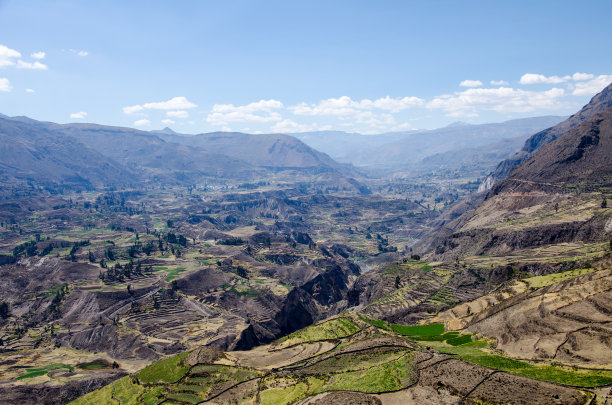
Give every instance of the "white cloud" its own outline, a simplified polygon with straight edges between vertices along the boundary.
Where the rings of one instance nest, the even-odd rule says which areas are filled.
[[[147,119],[142,119],[134,122],[133,125],[139,127],[144,126],[148,126],[150,125],[150,121]]]
[[[461,87],[479,87],[483,85],[483,83],[479,80],[463,80],[460,84]]]
[[[269,100],[262,100],[242,106],[236,106],[232,104],[215,104],[212,109],[212,112],[207,116],[206,121],[214,125],[225,126],[231,122],[274,122],[283,120],[281,114],[274,110],[283,108],[283,104],[279,101],[271,99]]]
[[[78,112],[70,114],[70,118],[73,119],[83,119],[89,114],[86,112]]]
[[[30,62],[25,62],[21,60],[18,60],[17,64],[17,68],[30,69],[36,69],[45,70],[48,68],[47,65],[40,63],[42,62],[36,61],[32,63]]]
[[[441,109],[447,112],[447,115],[456,117],[463,116],[475,116],[478,110],[490,110],[503,113],[524,112],[539,110],[554,109],[562,107],[561,99],[565,94],[565,90],[560,88],[555,88],[545,91],[528,91],[520,89],[515,89],[507,87],[498,87],[500,88],[486,89],[481,88],[475,89],[468,89],[464,91],[440,96],[435,98],[427,104],[427,108],[434,109]]]
[[[278,109],[283,108],[283,104],[279,101],[272,99],[268,100],[262,100],[255,102],[242,106],[236,106],[232,104],[215,104],[213,107],[213,112],[218,112],[222,113],[238,111],[248,112],[269,111],[274,109]]]
[[[10,92],[12,89],[12,87],[9,80],[6,78],[0,78],[0,91],[6,92]]]
[[[184,109],[188,109],[196,107],[197,105],[188,101],[185,97],[179,96],[181,97],[175,97],[167,101],[163,102],[154,102],[146,103],[142,106],[146,109],[173,110]]]
[[[612,75],[600,75],[596,77],[592,77],[590,80],[584,79],[579,79],[580,81],[576,83],[572,94],[576,96],[583,96],[585,95],[590,96],[594,95],[599,92],[608,85],[612,82]]]
[[[594,78],[594,75],[592,74],[577,72],[572,75],[572,79],[575,81],[589,80]]]
[[[15,65],[15,61],[12,59],[20,58],[22,54],[17,51],[0,44],[0,67],[11,66]]]
[[[501,86],[505,85],[509,85],[510,84],[506,81],[502,80],[497,81],[495,80],[491,80],[490,83],[492,85]]]
[[[346,95],[338,98],[332,98],[320,101],[316,104],[310,104],[302,103],[288,108],[296,115],[329,116],[345,117],[354,116],[360,116],[364,112],[376,109],[397,112],[407,109],[419,106],[424,104],[424,100],[416,97],[392,98],[388,96],[384,98],[380,98],[373,101],[368,99],[364,99],[360,101],[355,101]]]
[[[571,79],[571,76],[566,76],[568,75],[562,77],[558,76],[546,76],[539,74],[527,73],[522,76],[520,80],[520,84],[538,84],[542,83],[551,84],[557,84],[565,82]]]
[[[170,111],[166,112],[166,116],[170,117],[183,118],[187,118],[189,117],[189,113],[187,111],[183,110],[179,110],[177,111]]]
[[[35,93],[35,90],[31,89],[32,88],[27,88],[25,91],[28,93]]]
[[[123,112],[126,114],[130,114],[141,111],[145,108],[140,105],[135,105],[133,106],[129,106],[123,107]]]
[[[173,124],[176,122],[170,119],[163,119],[161,122],[164,124],[168,125]]]
[[[362,107],[366,108],[370,107],[378,109],[385,110],[393,112],[397,112],[422,105],[425,102],[421,99],[416,97],[392,98],[386,95],[386,97],[377,99],[372,102],[367,99],[362,100],[360,103]]]
[[[297,123],[290,119],[285,119],[281,121],[274,124],[271,129],[273,132],[282,133],[292,133],[312,131],[318,131],[331,130],[333,126],[329,125],[320,126],[315,123],[311,125],[305,124],[301,124]]]
[[[42,51],[38,51],[40,52],[35,52],[30,54],[30,57],[34,59],[38,59],[41,60],[45,58],[46,57],[46,53]]]
[[[180,110],[193,108],[197,106],[196,104],[192,103],[186,99],[186,97],[181,96],[179,97],[175,97],[167,101],[159,102],[151,102],[140,105],[136,105],[123,107],[123,112],[126,114],[130,114],[141,111],[145,109],[170,110]]]

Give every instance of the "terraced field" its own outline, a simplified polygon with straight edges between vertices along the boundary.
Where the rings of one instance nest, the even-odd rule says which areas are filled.
[[[149,404],[167,403],[176,404],[216,403],[301,404],[355,403],[374,404],[413,403],[426,400],[430,403],[457,403],[464,400],[534,404],[547,403],[558,400],[565,404],[581,404],[596,395],[595,390],[558,385],[540,380],[560,380],[571,377],[585,388],[612,383],[612,372],[583,375],[568,370],[545,368],[523,362],[517,362],[489,352],[486,342],[473,335],[456,332],[446,332],[442,324],[406,327],[360,316],[353,313],[346,314],[306,328],[266,346],[261,346],[249,351],[221,352],[205,347],[158,362],[134,374],[76,400],[73,404],[121,403],[126,404],[144,403]],[[498,384],[504,384],[504,389],[499,389]]]

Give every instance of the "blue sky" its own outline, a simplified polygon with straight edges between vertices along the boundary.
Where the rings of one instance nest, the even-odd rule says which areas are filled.
[[[329,129],[368,133],[440,127],[458,120],[477,123],[531,116],[572,114],[612,80],[612,27],[612,1],[264,1],[0,1],[0,113],[58,122],[92,122],[151,130],[167,126],[184,133],[230,130],[250,132],[294,132]]]

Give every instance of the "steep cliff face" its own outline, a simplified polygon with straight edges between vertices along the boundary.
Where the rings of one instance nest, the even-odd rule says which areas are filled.
[[[453,224],[452,232],[447,231],[429,247],[433,249],[433,256],[438,260],[446,260],[467,255],[504,254],[520,249],[525,249],[563,243],[599,241],[606,238],[605,224],[609,219],[610,213],[603,202],[607,197],[606,191],[612,182],[612,107],[598,113],[555,140],[539,148],[527,159],[511,171],[508,177],[495,184],[481,204],[474,210],[467,212]]]
[[[565,190],[569,187],[581,185],[585,188],[596,188],[610,183],[612,176],[612,167],[610,160],[612,153],[612,107],[596,114],[555,141],[542,146],[537,152],[509,173],[508,177],[495,185],[491,191],[491,195],[510,192],[538,190],[549,192]]]
[[[552,127],[539,132],[527,139],[522,149],[511,157],[500,162],[498,166],[483,182],[479,188],[479,192],[489,191],[495,183],[508,176],[512,169],[516,167],[531,156],[536,150],[553,141],[596,114],[611,107],[612,107],[612,83],[603,90],[591,99],[592,100],[579,111],[564,121]]]

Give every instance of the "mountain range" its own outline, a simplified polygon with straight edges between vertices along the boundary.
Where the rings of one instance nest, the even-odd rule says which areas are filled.
[[[339,180],[358,174],[349,167],[339,164],[328,156],[311,148],[295,138],[284,135],[254,135],[238,133],[217,133],[186,136],[165,132],[146,132],[133,129],[92,124],[58,124],[33,120],[26,117],[14,117],[0,116],[0,136],[2,140],[0,148],[0,178],[5,186],[14,189],[25,185],[50,188],[71,187],[90,189],[98,187],[119,187],[137,184],[191,184],[222,180],[242,182],[268,178],[273,174],[285,171],[302,174],[320,174]]]
[[[473,125],[464,123],[455,123],[439,129],[420,131],[394,132],[375,135],[366,135],[334,131],[308,132],[291,134],[311,146],[328,154],[339,162],[350,163],[356,166],[373,167],[391,167],[415,165],[425,158],[450,151],[483,146],[506,139],[527,136],[561,122],[565,117],[553,116],[544,116],[511,120],[499,123]]]

